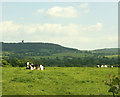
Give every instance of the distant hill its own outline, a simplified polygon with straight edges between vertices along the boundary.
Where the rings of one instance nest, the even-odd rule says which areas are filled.
[[[7,52],[18,53],[23,54],[27,53],[25,54],[29,53],[29,54],[33,55],[34,52],[34,55],[39,55],[43,56],[48,55],[59,53],[74,52],[78,52],[79,50],[71,48],[64,47],[60,45],[51,43],[2,43],[2,50],[3,52]]]
[[[101,53],[110,55],[114,54],[118,54],[118,48],[103,48],[105,49],[101,49],[93,50],[94,53],[99,53],[97,54]]]
[[[72,48],[64,47],[60,45],[51,43],[2,43],[2,56],[0,56],[1,57],[4,59],[4,64],[7,64],[7,62],[13,66],[25,66],[25,62],[29,60],[31,62],[38,64],[43,63],[41,64],[46,64],[46,66],[57,66],[64,67],[64,66],[68,67],[72,67],[77,66],[77,67],[82,66],[88,66],[93,67],[97,65],[97,64],[101,64],[116,65],[118,64],[118,49],[116,48],[114,48],[100,49],[88,51],[86,50],[80,50]]]
[[[64,47],[60,45],[51,43],[3,43],[2,41],[2,46],[3,56],[11,56],[11,55],[16,57],[21,56],[25,56],[23,57],[28,56],[26,57],[30,56],[28,57],[35,56],[45,56],[60,57],[70,56],[75,57],[83,57],[96,55],[98,56],[101,55],[99,56],[103,55],[101,56],[108,55],[116,55],[118,53],[118,49],[116,48],[110,48],[100,49],[89,51],[84,50],[80,50],[72,48]]]

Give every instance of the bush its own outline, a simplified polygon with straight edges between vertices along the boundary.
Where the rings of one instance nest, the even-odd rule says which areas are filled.
[[[118,77],[114,75],[109,75],[110,78],[109,81],[104,81],[106,85],[107,85],[111,88],[108,90],[108,92],[112,92],[113,93],[113,97],[117,97],[115,96],[120,95],[120,77]]]

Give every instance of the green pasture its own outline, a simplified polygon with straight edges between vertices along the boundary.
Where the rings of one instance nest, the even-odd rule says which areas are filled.
[[[30,71],[32,70],[26,70],[25,67],[3,67],[2,70],[2,94],[5,95],[112,95],[112,93],[108,93],[109,86],[108,88],[108,86],[104,84],[103,80],[109,80],[109,74],[113,74],[117,75],[118,73],[118,68],[105,68],[79,67],[45,67],[47,68],[43,71],[36,70]]]
[[[118,55],[107,55],[104,57],[113,58],[118,57]]]

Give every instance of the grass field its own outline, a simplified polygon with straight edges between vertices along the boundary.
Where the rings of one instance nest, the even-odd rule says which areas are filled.
[[[118,58],[120,56],[116,55],[106,55],[105,57],[112,58],[116,58],[114,57]]]
[[[112,93],[108,93],[107,90],[108,92],[109,87],[104,84],[103,80],[109,80],[109,74],[113,74],[117,75],[118,73],[118,68],[100,68],[82,67],[46,67],[46,70],[44,71],[35,70],[31,71],[32,70],[26,70],[24,66],[23,68],[17,67],[3,67],[2,70],[2,94],[5,95],[112,95]]]

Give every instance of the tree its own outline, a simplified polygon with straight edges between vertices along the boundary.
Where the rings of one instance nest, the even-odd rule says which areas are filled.
[[[108,81],[104,81],[106,85],[107,85],[111,88],[107,91],[110,92],[114,93],[113,94],[113,97],[117,97],[117,95],[120,95],[120,78],[115,76],[116,75],[110,75],[110,80]]]
[[[20,65],[21,63],[19,59],[17,58],[13,58],[9,60],[11,61],[10,62],[13,67],[16,67]]]
[[[2,65],[3,67],[8,66],[11,64],[9,63],[4,59],[2,59]]]

